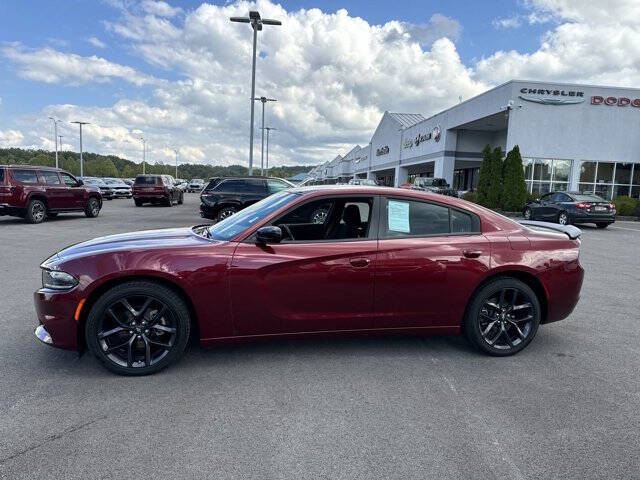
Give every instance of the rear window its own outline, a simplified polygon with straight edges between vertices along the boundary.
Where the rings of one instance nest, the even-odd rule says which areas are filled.
[[[208,183],[204,189],[205,191],[212,190],[220,183],[222,179],[218,178],[212,178]]]
[[[604,202],[605,200],[600,197],[595,195],[590,195],[576,194],[574,195],[573,196],[574,200],[581,202]]]
[[[152,176],[137,176],[135,180],[135,184],[138,185],[155,185],[157,182],[158,177]]]
[[[37,171],[29,169],[14,169],[12,172],[12,176],[16,181],[24,183],[38,183]]]

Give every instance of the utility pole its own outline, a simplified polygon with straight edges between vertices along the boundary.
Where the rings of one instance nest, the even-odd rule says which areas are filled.
[[[56,119],[52,117],[47,117],[52,120],[54,125],[54,133],[55,153],[55,164],[56,168],[59,168],[58,155],[58,142],[57,125],[60,120],[56,120]]]
[[[145,139],[141,137],[140,140],[142,141],[143,147],[143,160],[142,164],[143,168],[143,176],[146,172],[145,171],[146,153],[146,139]]]
[[[263,25],[279,25],[283,24],[279,20],[262,19],[258,11],[250,11],[248,17],[231,17],[230,22],[250,23],[253,30],[253,45],[252,68],[251,106],[250,133],[249,167],[249,175],[252,175],[253,169],[253,154],[254,110],[255,84],[256,58],[257,32],[262,30]]]
[[[277,130],[276,128],[272,127],[263,127],[264,128],[262,129],[267,131],[266,153],[266,168],[267,174],[268,176],[269,162],[269,134],[271,130]]]
[[[178,178],[178,149],[174,149],[175,155],[175,178]]]
[[[265,104],[270,101],[278,101],[275,99],[273,99],[263,96],[254,98],[254,101],[259,100],[262,104],[262,121],[261,128],[262,132],[261,155],[261,175],[265,176],[264,175],[264,133],[265,127],[264,123],[265,117]]]
[[[83,125],[87,125],[90,123],[86,122],[78,121],[74,121],[70,123],[75,123],[79,125],[80,148],[80,177],[83,177],[83,142],[82,129]]]
[[[59,141],[60,151],[62,151],[62,141],[63,135],[58,135]],[[57,161],[56,164],[56,168],[58,168],[57,165]]]

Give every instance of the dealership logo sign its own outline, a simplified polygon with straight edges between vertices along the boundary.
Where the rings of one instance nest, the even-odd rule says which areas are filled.
[[[434,141],[439,142],[441,137],[441,130],[440,126],[435,126],[432,131],[431,134],[431,135],[434,140]]]
[[[405,140],[404,145],[403,143],[404,148],[413,148],[413,146],[418,146],[422,143],[431,139],[432,138],[432,134],[430,131],[429,133],[423,134],[419,134],[413,139],[409,139]]]
[[[615,97],[611,96],[607,97],[597,96],[591,96],[591,105],[603,105],[625,107],[631,105],[631,106],[640,108],[640,98],[633,99],[633,100],[626,97]]]
[[[535,89],[531,88],[521,88],[519,98],[531,102],[549,105],[565,105],[582,103],[584,100],[584,92],[581,91],[565,90]]]
[[[377,149],[376,151],[376,155],[379,156],[385,155],[389,153],[389,148],[388,146],[384,146],[382,147]]]

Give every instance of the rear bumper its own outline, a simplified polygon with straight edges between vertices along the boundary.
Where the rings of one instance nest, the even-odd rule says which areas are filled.
[[[143,194],[132,193],[132,199],[145,202],[150,201],[165,201],[169,199],[168,195],[164,193],[159,193],[147,192]]]
[[[550,323],[562,320],[569,316],[573,311],[577,304],[580,298],[580,294],[584,276],[584,270],[577,259],[574,261],[566,262],[551,270],[546,271],[540,278],[545,288],[547,296],[547,314],[544,323]]]
[[[590,213],[572,212],[570,213],[573,223],[606,223],[610,224],[615,222],[615,215],[611,214],[600,214]]]

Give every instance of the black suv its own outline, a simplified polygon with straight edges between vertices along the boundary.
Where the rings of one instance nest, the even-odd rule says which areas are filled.
[[[282,190],[295,186],[283,179],[276,178],[251,176],[253,177],[213,177],[202,191],[200,196],[201,200],[200,212],[202,217],[219,221],[270,195]]]

